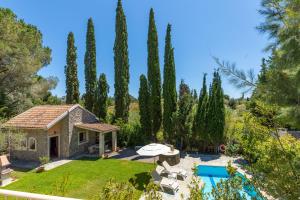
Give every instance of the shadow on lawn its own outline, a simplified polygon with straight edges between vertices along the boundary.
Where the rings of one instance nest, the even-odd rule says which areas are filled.
[[[135,177],[130,179],[129,178],[129,182],[135,187],[135,189],[142,191],[146,188],[144,187],[147,186],[149,184],[151,177],[149,173],[147,172],[143,172],[141,173],[135,174]]]

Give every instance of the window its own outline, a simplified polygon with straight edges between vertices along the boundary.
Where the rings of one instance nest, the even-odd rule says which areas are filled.
[[[30,151],[36,151],[36,147],[37,143],[36,145],[36,139],[31,137],[30,136],[29,140],[28,144],[29,143],[28,147]]]
[[[82,144],[87,142],[88,140],[87,133],[85,132],[79,132],[79,144]]]
[[[17,142],[16,147],[17,150],[27,150],[27,139],[25,138],[21,139],[19,139],[21,140]]]

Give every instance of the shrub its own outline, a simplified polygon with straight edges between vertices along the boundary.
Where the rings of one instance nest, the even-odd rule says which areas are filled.
[[[117,182],[113,179],[110,179],[105,185],[102,189],[99,200],[127,200],[134,199],[134,189],[132,185],[127,182]]]
[[[240,144],[231,142],[229,142],[226,146],[225,153],[226,155],[231,156],[237,155],[240,154],[241,150],[241,148]]]
[[[156,138],[159,143],[163,143],[164,141],[164,135],[162,131],[159,131],[158,133],[157,131]]]
[[[146,188],[145,195],[145,200],[162,200],[162,195],[158,192],[160,188],[159,187],[159,186],[154,183],[152,182],[154,181],[150,182]]]
[[[42,156],[44,157],[39,157],[39,160],[41,165],[45,165],[45,164],[49,163],[50,159],[48,156]]]
[[[135,122],[131,123],[125,123],[122,121],[117,121],[117,125],[120,127],[120,131],[118,135],[118,144],[122,147],[126,147],[139,145],[143,145],[147,143],[148,142],[147,139],[146,133],[144,133],[141,131],[141,127],[139,123]]]
[[[189,186],[190,194],[189,198],[187,199],[192,200],[205,200],[206,198],[205,194],[204,193],[204,185],[201,186],[201,183],[199,179],[195,177],[193,177]]]

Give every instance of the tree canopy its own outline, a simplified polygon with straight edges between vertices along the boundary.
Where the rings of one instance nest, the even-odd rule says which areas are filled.
[[[174,50],[172,46],[171,39],[171,26],[172,25],[168,24],[166,33],[165,44],[164,66],[163,91],[163,123],[164,135],[165,139],[170,142],[170,141],[175,140],[174,125],[175,127],[174,120],[174,116],[177,109],[177,103],[176,80],[175,63],[174,58]]]
[[[128,46],[128,41],[127,43],[128,37],[127,30],[126,17],[123,10],[121,0],[118,0],[118,3],[116,11],[116,20],[115,29],[116,35],[115,34],[114,52],[114,57],[115,79],[115,85],[114,83],[115,93],[114,95],[115,99],[115,119],[121,119],[126,122],[128,121],[129,113],[130,98],[128,86],[129,82],[129,69]]]
[[[49,92],[52,89],[56,86],[57,78],[53,77],[45,78],[36,74],[38,71],[49,64],[51,60],[51,50],[49,47],[43,46],[42,34],[35,25],[28,24],[23,20],[18,19],[16,15],[11,10],[3,8],[0,8],[0,103],[1,107],[0,114],[3,117],[9,117],[23,111],[28,108],[34,105],[34,101],[38,99],[43,99]]]
[[[152,8],[151,8],[149,16],[148,38],[147,42],[148,52],[148,57],[147,61],[148,65],[148,79],[150,95],[150,110],[151,114],[150,119],[152,126],[152,136],[155,137],[156,133],[160,130],[162,119],[161,96],[161,80],[159,60],[158,41],[158,37],[154,16],[154,12]]]
[[[92,18],[89,18],[88,20],[86,38],[86,50],[84,59],[85,69],[85,88],[86,92],[84,96],[85,98],[85,106],[89,111],[93,111],[93,109],[95,98],[97,82],[96,67],[96,44],[95,39],[94,26]]]
[[[67,46],[67,59],[66,57],[67,65],[65,66],[66,84],[66,103],[69,104],[75,103],[79,103],[79,95],[80,97],[79,90],[79,82],[77,74],[77,60],[76,62],[77,56],[75,42],[74,35],[71,31],[68,35]]]
[[[107,120],[108,99],[109,86],[107,82],[106,77],[104,73],[101,73],[97,84],[96,95],[96,99],[94,107],[94,111],[100,120],[106,122]]]

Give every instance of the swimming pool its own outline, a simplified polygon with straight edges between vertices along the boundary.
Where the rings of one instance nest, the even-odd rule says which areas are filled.
[[[197,172],[198,174],[197,175],[201,177],[201,179],[205,184],[204,191],[205,193],[209,193],[211,192],[213,187],[216,187],[217,183],[221,181],[221,179],[225,180],[229,178],[229,174],[227,172],[226,167],[220,166],[215,166],[199,165],[198,168]],[[262,198],[254,187],[255,186],[250,185],[247,185],[243,186],[243,191],[241,191],[241,194],[245,194],[247,198],[247,199],[252,200],[250,199],[264,200],[264,198]],[[242,175],[238,171],[236,175],[242,177],[243,182],[245,182],[248,180]]]

